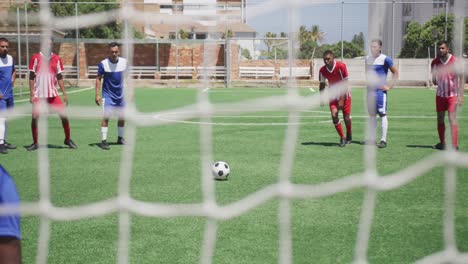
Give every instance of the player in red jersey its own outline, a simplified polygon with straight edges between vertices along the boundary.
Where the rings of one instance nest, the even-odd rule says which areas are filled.
[[[432,76],[432,82],[437,86],[436,99],[437,125],[438,133],[440,142],[433,146],[433,148],[441,150],[446,149],[445,132],[445,112],[448,112],[449,122],[451,129],[452,146],[454,149],[458,149],[458,125],[456,119],[456,115],[457,105],[461,106],[463,102],[463,95],[464,85],[463,76],[457,67],[459,63],[457,58],[453,55],[449,53],[450,49],[448,41],[441,41],[438,45],[438,57],[433,60],[431,64]]]
[[[350,115],[351,109],[351,98],[350,89],[348,83],[348,73],[346,65],[342,62],[335,60],[335,57],[332,51],[328,50],[323,53],[323,58],[325,65],[321,67],[319,71],[320,79],[320,84],[319,88],[321,93],[322,99],[325,86],[326,86],[325,81],[327,78],[329,85],[329,89],[331,88],[337,91],[339,95],[330,97],[329,104],[332,120],[336,130],[340,137],[340,141],[339,146],[342,147],[352,142],[352,124]],[[339,110],[342,110],[344,120],[346,127],[346,138],[344,135],[340,120],[338,116]]]
[[[48,46],[44,47],[41,52],[34,54],[31,58],[29,66],[29,75],[30,101],[33,105],[33,109],[31,127],[32,131],[33,143],[27,147],[28,152],[38,149],[38,134],[37,123],[39,115],[38,107],[41,100],[45,100],[52,109],[58,113],[61,119],[65,135],[64,144],[73,149],[76,149],[77,147],[70,137],[70,127],[68,118],[66,117],[65,110],[57,89],[57,84],[58,84],[63,95],[63,99],[66,105],[68,105],[68,100],[64,85],[62,73],[65,70],[63,64],[59,56],[51,51],[53,41],[51,37],[48,41]]]

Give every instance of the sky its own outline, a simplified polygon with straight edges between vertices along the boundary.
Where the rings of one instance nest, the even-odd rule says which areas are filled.
[[[324,43],[332,44],[341,40],[341,4],[333,0],[327,1],[323,0],[320,2],[327,2],[327,4],[311,4],[298,8],[296,14],[297,24],[306,26],[308,30],[314,25],[318,25],[321,30],[326,33]],[[254,28],[258,33],[258,37],[263,37],[266,32],[280,33],[289,31],[289,21],[288,10],[283,7],[261,15],[257,16],[249,12],[250,7],[255,7],[269,1],[265,0],[247,0],[247,24]],[[368,20],[368,8],[367,4],[354,4],[348,3],[344,5],[343,14],[343,39],[350,41],[354,35],[362,31],[366,37],[368,28],[367,22]],[[283,2],[288,0],[279,0]]]

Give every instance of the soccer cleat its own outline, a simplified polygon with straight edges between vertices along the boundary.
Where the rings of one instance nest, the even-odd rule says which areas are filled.
[[[5,144],[0,144],[0,154],[7,154],[8,152]]]
[[[18,146],[9,143],[5,141],[5,145],[6,149],[16,149],[17,147]]]
[[[64,144],[68,146],[70,146],[68,147],[72,149],[76,149],[78,148],[76,144],[70,139],[68,140],[64,140]]]
[[[98,144],[99,147],[104,150],[109,150],[110,148],[110,147],[107,142],[106,140],[102,140],[102,142]]]
[[[34,143],[30,144],[32,145],[26,147],[26,150],[29,151],[33,151],[38,149],[38,145]]]
[[[125,145],[125,141],[123,137],[118,137],[117,144],[121,145]]]
[[[346,137],[346,144],[351,144],[352,142],[352,134],[347,134]]]
[[[444,150],[446,147],[444,143],[438,142],[440,143],[438,143],[432,147],[433,149]]]
[[[340,146],[341,147],[345,147],[346,145],[346,140],[347,139],[344,138],[340,139],[339,147]]]
[[[380,148],[386,148],[387,147],[387,143],[383,140],[377,145],[379,149]]]

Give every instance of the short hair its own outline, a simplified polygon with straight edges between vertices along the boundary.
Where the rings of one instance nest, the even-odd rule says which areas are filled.
[[[447,47],[448,48],[450,48],[450,45],[448,41],[444,40],[440,41],[439,41],[437,45],[440,46],[445,44]]]
[[[116,42],[112,42],[110,43],[109,43],[108,47],[111,48],[115,47],[119,47],[120,49],[120,44]]]
[[[327,50],[323,53],[323,57],[327,56],[328,55],[332,55],[334,57],[335,56],[333,52],[331,50]]]
[[[383,45],[383,43],[381,39],[373,39],[372,38],[371,43],[378,43],[380,47],[381,46]]]
[[[7,39],[3,37],[1,37],[0,40],[0,42],[9,42],[8,39]]]

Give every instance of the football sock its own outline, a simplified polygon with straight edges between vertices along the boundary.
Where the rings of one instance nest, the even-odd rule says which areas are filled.
[[[377,125],[377,121],[376,116],[369,116],[369,123],[371,131],[370,129],[369,134],[369,141],[375,143],[376,138],[376,134],[377,128],[376,130]]]
[[[344,136],[342,128],[341,122],[337,122],[339,123],[335,124],[335,128],[341,139],[345,137]]]
[[[438,130],[438,132],[440,143],[445,144],[445,124],[438,124],[437,128]]]
[[[31,123],[31,128],[33,140],[33,143],[36,144],[38,143],[38,135],[37,122],[33,121]]]
[[[70,127],[68,119],[62,119],[62,124],[64,131],[65,135],[65,139],[67,140],[70,140]]]
[[[118,130],[118,137],[121,137],[122,138],[124,134],[124,127],[120,127],[119,125]]]
[[[381,141],[385,141],[386,142],[388,126],[388,119],[386,115],[382,117],[381,118],[381,122],[382,134]]]
[[[6,129],[6,118],[0,118],[0,144],[4,144],[5,135]]]
[[[452,139],[452,145],[455,149],[458,145],[458,124],[453,124],[451,125]]]
[[[350,118],[348,123],[345,122],[346,130],[347,134],[351,135],[352,133],[352,123],[351,118]]]
[[[108,127],[101,127],[102,140],[105,141],[103,140],[107,140]]]

